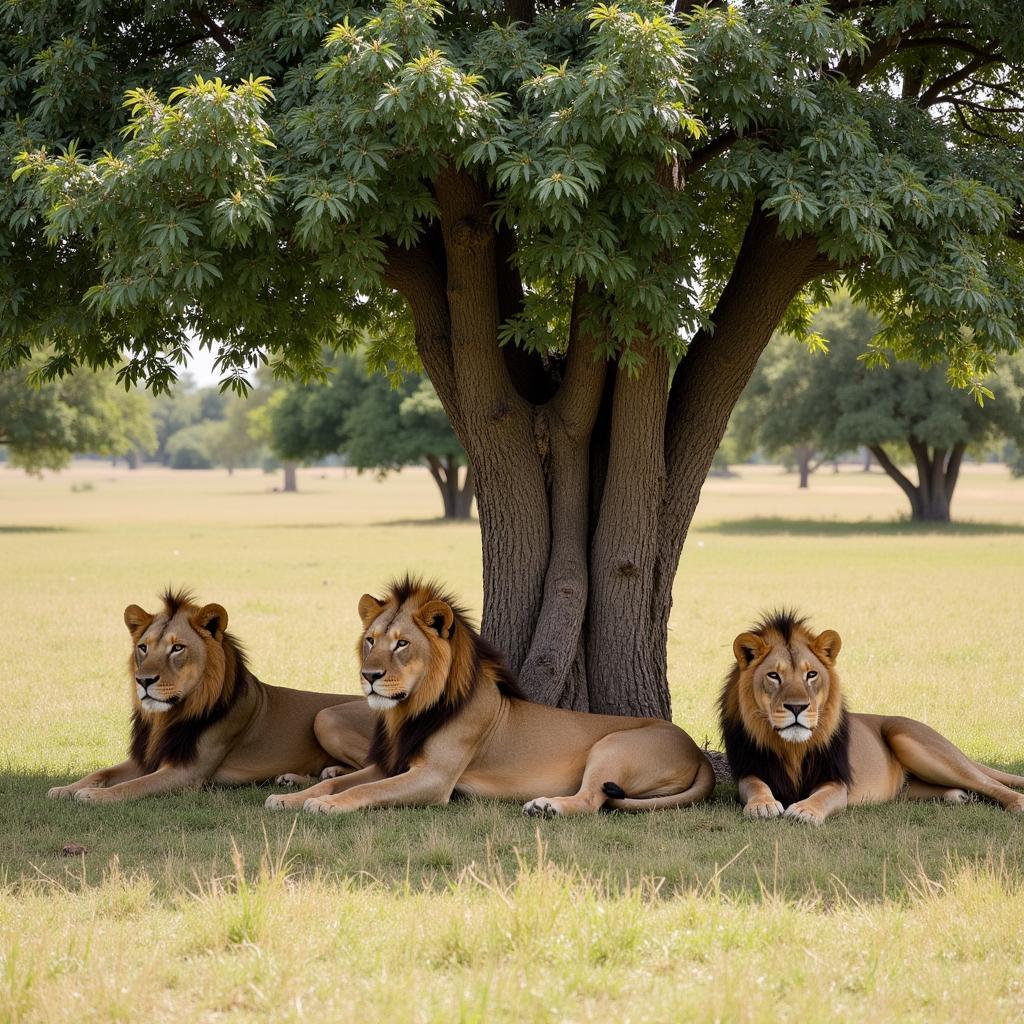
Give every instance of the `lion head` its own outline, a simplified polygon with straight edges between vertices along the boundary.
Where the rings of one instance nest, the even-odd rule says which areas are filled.
[[[381,765],[389,775],[402,771],[430,736],[459,713],[479,685],[495,685],[504,696],[522,698],[515,679],[499,652],[478,635],[461,606],[438,584],[407,577],[391,583],[381,599],[365,593],[358,604],[362,627],[357,649],[362,687],[371,707],[381,712],[369,759]]]
[[[130,664],[136,709],[147,716],[161,715],[177,708],[181,716],[191,718],[203,716],[230,695],[224,691],[235,684],[240,654],[236,644],[225,632],[228,619],[225,609],[219,604],[198,605],[187,591],[167,592],[162,596],[162,609],[153,615],[133,603],[124,610],[124,620],[134,641]]]
[[[363,628],[358,645],[362,688],[371,707],[379,711],[403,710],[406,715],[416,715],[443,700],[453,703],[461,701],[471,685],[473,634],[462,609],[435,584],[407,578],[392,583],[381,600],[367,593],[360,598],[358,609]]]
[[[723,718],[740,719],[750,736],[765,750],[779,749],[783,744],[809,744],[812,748],[827,744],[841,723],[843,706],[835,662],[841,647],[841,639],[833,629],[814,634],[803,619],[790,612],[777,612],[768,616],[752,629],[737,636],[733,645],[736,664],[727,680],[721,699]]]

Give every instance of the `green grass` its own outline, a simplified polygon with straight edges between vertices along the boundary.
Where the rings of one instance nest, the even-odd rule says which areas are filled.
[[[127,718],[125,603],[151,605],[164,583],[189,583],[206,600],[223,603],[265,681],[340,691],[356,689],[351,649],[358,595],[406,568],[442,577],[476,609],[480,606],[478,528],[430,521],[439,503],[427,475],[407,472],[383,484],[337,470],[301,473],[299,495],[270,494],[274,481],[257,473],[130,473],[91,463],[40,482],[0,471],[0,619],[6,626],[0,657],[4,725],[0,733],[0,1022],[83,1020],[524,1020],[1006,1019],[1023,1017],[1024,823],[983,802],[960,808],[909,804],[853,809],[815,831],[786,822],[746,823],[727,787],[705,806],[679,812],[535,823],[514,804],[464,801],[442,809],[369,812],[339,819],[265,814],[265,789],[215,790],[104,808],[45,801],[47,787],[124,756]],[[767,605],[794,604],[845,638],[840,665],[853,709],[906,713],[927,721],[979,758],[1024,772],[1024,684],[1018,651],[1024,571],[1024,485],[998,468],[967,468],[953,509],[965,522],[943,531],[901,525],[902,495],[879,474],[816,475],[807,493],[772,468],[708,483],[683,559],[671,619],[669,666],[676,720],[700,740],[717,741],[713,705],[735,635]],[[66,841],[86,846],[84,857],[60,857]]]

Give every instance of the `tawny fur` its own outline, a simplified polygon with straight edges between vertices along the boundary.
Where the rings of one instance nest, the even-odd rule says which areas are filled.
[[[605,806],[628,810],[686,806],[710,794],[715,783],[712,768],[691,737],[667,721],[579,713],[535,704],[523,698],[501,655],[481,638],[458,603],[438,585],[408,578],[393,584],[381,599],[365,594],[358,605],[363,627],[357,647],[365,693],[381,710],[369,765],[363,772],[324,782],[300,794],[272,796],[266,806],[336,814],[371,806],[445,804],[454,793],[500,798],[529,799],[523,811],[544,816],[593,813]],[[325,727],[335,713],[329,710],[319,716]]]

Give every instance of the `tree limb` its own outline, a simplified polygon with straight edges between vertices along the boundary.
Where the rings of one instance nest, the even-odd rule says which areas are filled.
[[[917,488],[913,484],[892,461],[886,451],[879,445],[868,445],[867,447],[881,467],[901,488],[910,500],[912,508],[916,508],[920,501],[920,495]]]

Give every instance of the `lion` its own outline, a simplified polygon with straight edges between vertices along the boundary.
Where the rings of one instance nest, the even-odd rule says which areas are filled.
[[[632,811],[688,806],[710,795],[715,784],[712,767],[692,738],[668,721],[574,712],[533,703],[525,698],[499,652],[474,630],[464,609],[438,585],[407,578],[391,585],[382,600],[365,593],[357,605],[363,628],[357,646],[363,690],[378,716],[368,765],[360,771],[325,781],[297,794],[270,796],[266,807],[334,814],[370,807],[444,805],[454,794],[525,800],[524,814],[546,817],[595,813],[603,807]],[[334,708],[320,712],[320,719],[338,718]],[[350,751],[331,749],[338,757],[351,759]]]
[[[133,649],[129,662],[133,699],[129,756],[123,763],[91,773],[75,783],[50,789],[47,796],[97,803],[131,799],[213,783],[240,784],[266,781],[290,773],[308,778],[337,763],[317,739],[314,717],[325,708],[338,705],[346,731],[350,771],[366,765],[375,718],[362,696],[310,692],[268,685],[253,676],[238,641],[226,631],[228,614],[220,604],[198,605],[188,591],[165,592],[161,611],[152,615],[133,603],[125,609],[124,620],[132,636]]]
[[[804,619],[790,611],[771,613],[749,631],[737,635],[733,647],[736,663],[726,680],[719,701],[720,723],[726,750],[746,817],[759,818],[785,817],[817,825],[849,804],[880,803],[900,798],[964,803],[975,793],[990,798],[1016,814],[1024,811],[1024,796],[1008,787],[1024,787],[1024,777],[1005,773],[973,761],[931,727],[906,717],[848,713],[835,664],[842,645],[839,634],[831,629],[815,634]]]

